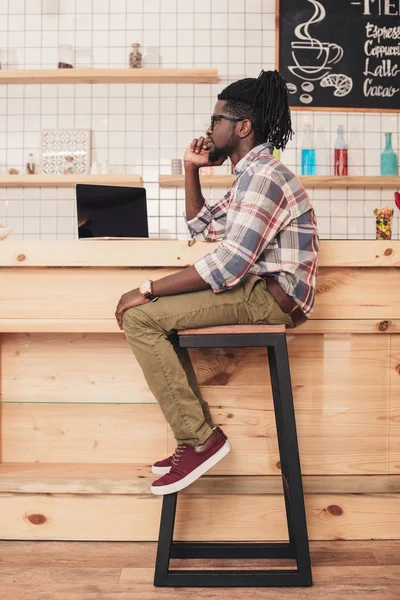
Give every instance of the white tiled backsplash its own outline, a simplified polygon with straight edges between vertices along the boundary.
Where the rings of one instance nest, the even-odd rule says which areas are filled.
[[[73,44],[76,49],[77,65],[91,61],[93,67],[127,67],[131,42],[140,42],[143,53],[152,48],[161,56],[161,67],[202,68],[217,68],[221,77],[218,84],[3,85],[0,89],[0,172],[15,166],[22,174],[29,151],[39,160],[40,130],[44,128],[92,128],[92,160],[101,163],[108,161],[110,173],[133,173],[142,174],[147,193],[151,237],[188,237],[183,217],[184,190],[158,188],[158,175],[170,173],[171,158],[180,157],[194,136],[202,134],[208,124],[219,91],[232,81],[248,76],[257,76],[261,69],[273,69],[275,52],[275,0],[90,0],[0,0],[0,48],[9,48],[21,68],[54,68],[58,63],[58,44]],[[317,175],[332,175],[332,150],[338,124],[343,124],[349,147],[349,175],[379,175],[379,163],[385,131],[392,131],[394,150],[399,148],[400,114],[317,112],[302,113],[295,110],[292,114],[296,135],[281,158],[294,172],[300,173],[300,149],[305,123],[312,123],[317,151]],[[2,188],[0,192],[0,223],[13,227],[13,238],[71,239],[76,236],[74,189]],[[357,190],[316,189],[309,192],[315,206],[321,238],[352,239],[375,238],[373,208],[380,205],[394,206],[392,190]],[[220,189],[205,189],[205,195],[213,201],[225,192]],[[394,238],[400,238],[399,214],[397,210],[394,225]],[[228,167],[223,166],[215,172],[228,173]]]

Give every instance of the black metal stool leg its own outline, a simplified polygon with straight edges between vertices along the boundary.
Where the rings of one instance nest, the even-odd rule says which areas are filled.
[[[275,348],[271,346],[267,347],[271,383],[274,406],[274,410],[278,444],[282,479],[285,504],[289,537],[290,544],[294,547],[294,541],[293,518],[288,483],[288,469],[287,464],[288,460],[283,436],[282,425],[281,401],[279,393],[279,388],[277,374]]]
[[[272,360],[272,369],[276,374],[275,386],[278,395],[274,397],[275,412],[278,417],[279,429],[278,438],[281,437],[280,446],[283,450],[285,477],[287,481],[287,487],[289,502],[289,509],[291,513],[291,534],[296,547],[297,562],[299,571],[311,582],[311,569],[305,509],[297,435],[289,364],[286,339],[285,335],[277,336],[274,351],[269,355]]]
[[[161,586],[166,584],[168,574],[173,536],[175,522],[177,499],[177,493],[164,495],[163,500],[160,524],[158,544],[154,580],[154,586]]]

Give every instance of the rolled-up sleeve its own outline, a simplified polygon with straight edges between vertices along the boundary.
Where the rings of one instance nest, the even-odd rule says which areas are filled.
[[[184,217],[189,230],[189,232],[192,238],[196,238],[199,234],[203,234],[200,238],[204,238],[204,234],[205,230],[208,230],[210,225],[212,221],[212,214],[209,206],[206,202],[200,211],[193,219],[189,220],[186,217],[186,213],[184,213]]]
[[[229,190],[222,199],[212,205],[206,202],[205,203],[199,213],[192,220],[187,220],[185,212],[184,216],[191,238],[203,241],[216,241],[222,239],[226,229],[227,211],[229,206],[231,193]]]
[[[263,174],[244,173],[238,180],[237,192],[229,210],[228,221],[224,239],[216,250],[195,262],[194,266],[202,279],[217,293],[233,287],[239,283],[261,254],[278,233],[282,229],[293,219],[285,195],[279,182]]]

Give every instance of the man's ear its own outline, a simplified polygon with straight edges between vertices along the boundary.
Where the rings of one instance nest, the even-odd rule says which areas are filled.
[[[253,131],[253,127],[252,122],[248,119],[244,119],[244,120],[239,122],[238,125],[239,125],[238,132],[238,136],[243,139],[249,136]]]

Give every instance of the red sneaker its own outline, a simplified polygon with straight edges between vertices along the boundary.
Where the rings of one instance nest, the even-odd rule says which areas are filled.
[[[154,481],[151,487],[152,493],[156,495],[163,495],[178,492],[191,484],[221,460],[230,450],[230,444],[228,439],[220,432],[215,429],[211,435],[204,444],[196,445],[183,444],[179,445],[174,455],[171,469],[169,473]]]
[[[151,469],[152,473],[160,475],[165,475],[163,474],[169,473],[172,466],[172,461],[178,449],[177,447],[174,454],[162,460],[156,462],[152,465]],[[216,430],[227,440],[227,437],[219,426],[213,429]]]

